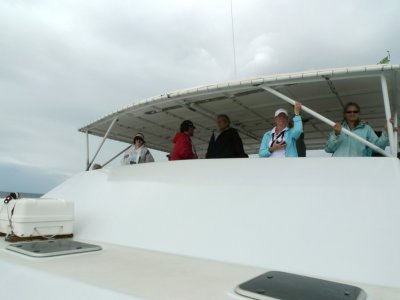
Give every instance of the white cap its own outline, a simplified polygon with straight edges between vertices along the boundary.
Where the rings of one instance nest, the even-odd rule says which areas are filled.
[[[273,116],[277,117],[279,114],[284,113],[287,117],[288,115],[288,113],[286,109],[282,108],[279,109],[275,111],[275,115]]]

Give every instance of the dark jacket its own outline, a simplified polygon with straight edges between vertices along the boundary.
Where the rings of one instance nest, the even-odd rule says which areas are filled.
[[[306,157],[306,146],[304,140],[304,131],[299,137],[296,142],[296,146],[298,154],[298,157]]]
[[[235,158],[248,157],[248,155],[244,152],[243,145],[242,141],[236,129],[232,128],[228,128],[219,134],[216,140],[213,133],[211,137],[206,155],[206,158]]]
[[[178,160],[191,159],[195,159],[196,157],[195,153],[193,151],[192,142],[189,136],[190,135],[180,132],[175,135],[175,136],[173,140],[174,144],[175,144],[172,151],[170,158],[170,160]]]

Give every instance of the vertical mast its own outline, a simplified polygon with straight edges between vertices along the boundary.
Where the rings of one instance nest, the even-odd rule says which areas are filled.
[[[231,23],[232,37],[233,55],[234,73],[234,77],[236,80],[237,76],[237,72],[236,57],[235,41],[234,28],[233,11],[233,0],[230,1],[231,15]]]

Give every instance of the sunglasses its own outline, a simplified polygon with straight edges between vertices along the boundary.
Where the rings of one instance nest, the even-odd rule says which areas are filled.
[[[353,110],[355,111],[346,111],[347,114],[356,114],[360,112],[357,110]]]

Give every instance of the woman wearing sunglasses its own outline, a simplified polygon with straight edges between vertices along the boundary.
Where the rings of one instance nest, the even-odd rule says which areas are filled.
[[[350,102],[345,105],[344,110],[344,117],[342,123],[336,123],[334,126],[334,130],[329,136],[324,150],[328,153],[332,153],[332,156],[341,157],[371,156],[372,152],[370,148],[358,141],[341,132],[342,127],[347,129],[383,149],[388,145],[388,137],[386,129],[383,131],[381,137],[378,137],[372,128],[368,125],[360,121],[359,114],[360,116],[360,106],[356,103]]]

